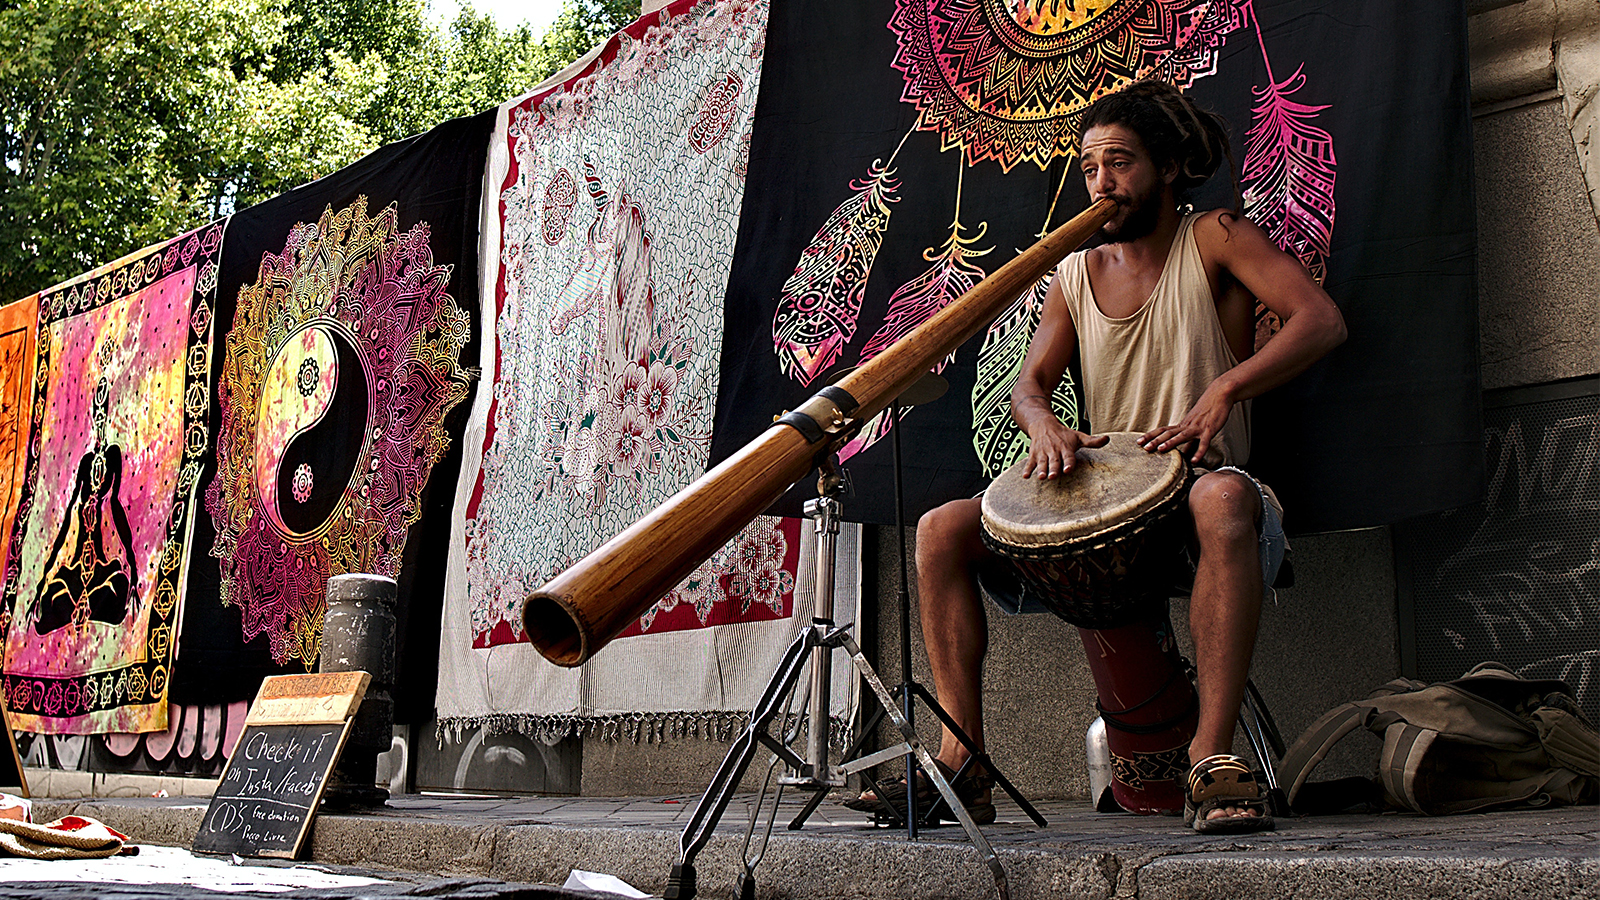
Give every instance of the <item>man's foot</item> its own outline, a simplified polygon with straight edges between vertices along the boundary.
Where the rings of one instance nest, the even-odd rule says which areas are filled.
[[[940,759],[935,762],[976,825],[990,824],[995,820],[996,812],[992,800],[992,778],[984,771],[975,766],[959,779],[955,777],[955,771]],[[906,811],[906,784],[904,780],[882,785],[883,794],[881,798],[870,791],[864,792],[858,797],[842,801],[845,807],[861,811],[888,814],[892,808],[894,814],[903,818]],[[941,797],[935,785],[919,770],[916,774],[916,799],[919,816],[924,816],[936,803],[941,806],[938,817],[939,821],[957,821],[952,811],[943,806]]]
[[[1276,825],[1268,811],[1267,800],[1259,781],[1246,762],[1239,757],[1227,754],[1217,754],[1203,759],[1195,764],[1188,778],[1185,808],[1185,822],[1201,834],[1236,834],[1272,830]]]

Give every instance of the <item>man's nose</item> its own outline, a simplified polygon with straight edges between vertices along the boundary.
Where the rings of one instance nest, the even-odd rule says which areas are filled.
[[[1113,180],[1106,169],[1102,168],[1097,170],[1091,178],[1088,187],[1092,196],[1096,199],[1112,194],[1114,186]]]

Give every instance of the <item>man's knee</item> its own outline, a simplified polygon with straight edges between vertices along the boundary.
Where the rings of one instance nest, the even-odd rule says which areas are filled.
[[[917,555],[919,567],[959,568],[970,566],[983,552],[980,535],[981,508],[978,500],[958,500],[949,502],[926,513],[919,519],[917,531]]]
[[[1232,541],[1255,540],[1262,509],[1259,489],[1249,478],[1235,472],[1212,472],[1200,477],[1190,491],[1189,504],[1197,535],[1203,544],[1216,540]]]

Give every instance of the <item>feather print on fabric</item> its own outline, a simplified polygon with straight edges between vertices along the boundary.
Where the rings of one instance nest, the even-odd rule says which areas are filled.
[[[874,160],[865,179],[850,182],[854,194],[833,212],[801,254],[794,272],[784,284],[773,322],[774,349],[782,372],[805,386],[833,364],[855,333],[860,307],[873,263],[884,238],[899,182],[893,178],[893,156],[887,164]]]
[[[968,262],[968,258],[986,255],[992,248],[976,251],[969,249],[971,245],[981,240],[987,231],[987,222],[980,223],[974,236],[963,237],[959,216],[961,182],[958,175],[956,214],[950,237],[941,248],[927,248],[922,256],[934,266],[894,291],[890,298],[884,323],[868,341],[861,353],[860,362],[864,364],[906,335],[972,288],[988,274],[984,270]],[[887,434],[890,424],[887,413],[881,413],[839,451],[841,462],[865,449]],[[955,357],[953,352],[933,367],[934,372],[942,371]]]
[[[1281,82],[1274,77],[1252,4],[1251,13],[1266,70],[1267,87],[1256,87],[1252,126],[1246,135],[1246,153],[1242,171],[1244,214],[1266,231],[1276,245],[1300,259],[1318,283],[1324,282],[1335,217],[1336,159],[1331,134],[1314,123],[1318,114],[1329,106],[1308,105],[1290,98],[1306,84],[1302,66]],[[1282,326],[1277,317],[1257,302],[1257,349]]]
[[[977,377],[972,394],[974,431],[973,446],[986,475],[996,477],[1028,452],[1029,440],[1012,417],[1010,394],[1020,374],[1023,361],[1042,314],[1045,296],[1052,276],[1053,272],[1046,274],[1028,291],[1021,295],[988,329],[977,360]],[[1052,397],[1052,406],[1057,415],[1068,427],[1078,428],[1080,424],[1077,398],[1070,370],[1065,372]]]

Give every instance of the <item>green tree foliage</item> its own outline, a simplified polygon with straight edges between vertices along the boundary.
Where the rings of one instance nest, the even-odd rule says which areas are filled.
[[[540,80],[550,77],[581,56],[598,43],[639,17],[641,8],[640,0],[564,0],[562,10],[540,41],[533,70]]]
[[[0,3],[0,303],[26,294],[347,165],[385,143],[423,131],[446,119],[486,109],[534,86],[638,15],[638,0],[568,0],[557,22],[540,38],[524,26],[505,31],[466,4],[446,29],[428,20],[424,0],[22,0]]]

